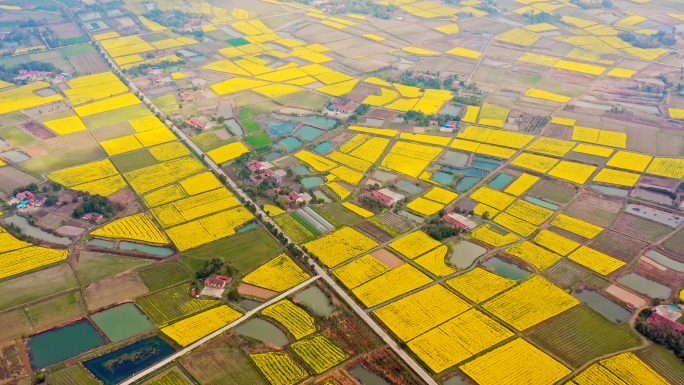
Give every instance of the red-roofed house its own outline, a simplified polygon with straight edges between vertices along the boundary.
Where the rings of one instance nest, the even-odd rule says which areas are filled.
[[[388,207],[397,202],[406,199],[404,195],[397,193],[385,188],[378,190],[374,190],[364,195],[367,197],[375,200],[387,207]]]
[[[300,196],[298,192],[293,191],[288,194],[289,201],[292,202],[303,202],[303,200]]]
[[[103,218],[103,215],[99,213],[93,212],[85,214],[82,218],[83,220],[90,221],[92,220],[96,222]]]
[[[204,129],[206,128],[207,124],[199,119],[194,117],[191,118],[191,119],[187,121],[188,124],[192,126],[197,128]]]
[[[662,327],[669,326],[679,331],[684,331],[684,325],[672,321],[668,319],[662,315],[657,313],[653,313],[646,321],[650,323]]]
[[[460,228],[465,231],[472,229],[477,227],[477,223],[473,221],[462,215],[454,213],[450,213],[443,216],[442,219],[449,224]]]
[[[219,275],[210,275],[212,276],[206,278],[205,281],[205,286],[207,286],[219,288],[224,288],[226,284],[228,284],[232,281],[232,277],[230,277]]]

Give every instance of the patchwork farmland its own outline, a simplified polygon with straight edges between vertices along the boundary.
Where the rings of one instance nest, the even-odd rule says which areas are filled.
[[[0,269],[3,368],[0,383],[99,384],[427,384],[683,384],[684,294],[684,102],[682,6],[667,0],[564,1],[494,0],[415,1],[405,0],[306,2],[268,0],[242,1],[65,2],[4,0],[0,6]]]

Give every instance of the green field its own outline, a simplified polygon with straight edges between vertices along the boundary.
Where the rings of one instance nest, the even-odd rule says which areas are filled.
[[[202,384],[223,385],[242,385],[246,384],[255,385],[268,385],[268,383],[263,377],[259,371],[252,363],[248,356],[238,347],[229,343],[228,341],[223,341],[219,344],[215,344],[199,350],[186,357],[181,360],[183,367],[196,379]]]
[[[99,144],[94,144],[74,150],[27,160],[18,164],[18,168],[34,175],[40,177],[42,174],[91,162],[105,158],[106,154],[102,149]]]
[[[80,36],[80,37],[69,38],[65,39],[60,39],[60,45],[67,46],[67,45],[71,45],[88,42],[88,38],[84,36]]]
[[[310,206],[314,212],[318,214],[336,228],[339,228],[345,226],[345,224],[339,221],[335,218],[326,212],[321,209],[321,208],[313,206]]]
[[[186,379],[177,369],[173,369],[168,371],[160,376],[149,382],[145,385],[189,385]]]
[[[529,337],[576,368],[593,359],[612,353],[631,348],[641,346],[642,340],[629,329],[629,325],[625,324],[618,326],[584,305],[580,305],[574,309],[554,319],[542,328],[531,333]]]
[[[138,104],[131,106],[88,116],[82,118],[85,125],[90,129],[95,129],[148,116],[152,114],[144,104]]]
[[[268,146],[271,143],[270,138],[264,131],[258,131],[253,134],[244,138],[244,141],[251,145],[255,149],[257,149]]]
[[[242,125],[248,133],[250,133],[255,132],[260,130],[260,128],[252,119],[248,119],[241,122]]]
[[[663,347],[658,345],[653,344],[645,348],[638,350],[635,354],[649,366],[661,375],[673,385],[684,385],[684,362],[680,361],[674,354]]]
[[[591,274],[587,270],[587,269],[567,259],[561,259],[560,261],[543,271],[542,275],[557,286],[564,289],[568,288],[577,284]]]
[[[256,230],[247,232],[218,240],[203,246],[196,248],[184,253],[185,255],[200,259],[208,260],[214,258],[218,258],[230,263],[235,267],[242,270],[248,269],[268,257],[273,255],[281,249],[281,245],[270,235],[267,230],[261,228]]]
[[[48,380],[51,385],[100,385],[103,383],[92,377],[83,369],[77,364],[75,365],[52,373],[48,376]]]
[[[292,218],[293,218],[309,231],[316,236],[320,235],[320,232],[309,223],[301,217],[298,213],[294,212],[291,214]]]
[[[287,105],[298,107],[314,109],[321,108],[331,99],[325,95],[319,94],[309,91],[302,91],[296,93],[279,97],[273,98],[278,102]]]
[[[221,142],[222,141],[219,137],[215,135],[213,131],[208,131],[198,135],[190,136],[190,140],[194,142],[197,146],[204,150],[213,146]]]
[[[191,314],[214,307],[220,303],[216,301],[196,299],[190,296],[191,283],[184,283],[138,299],[137,298],[136,303],[151,319],[155,324],[160,325],[167,324]]]
[[[249,118],[257,116],[257,113],[252,110],[253,109],[247,108],[241,108],[239,111],[239,119],[242,120],[249,119]]]
[[[111,276],[152,263],[152,260],[102,253],[81,251],[78,260],[74,265],[78,277],[81,284],[85,285],[102,279]]]
[[[0,324],[4,326],[0,330],[0,340],[5,340],[27,334],[32,330],[30,323],[23,310],[24,309],[18,309],[0,314]]]
[[[155,291],[169,286],[187,279],[191,276],[189,274],[180,264],[173,262],[169,263],[163,264],[140,270],[138,273],[143,282],[150,291]]]
[[[151,33],[153,34],[148,34],[144,36],[146,40],[147,40],[150,42],[155,42],[161,40],[168,39],[168,36],[164,35],[166,34],[158,33]]]
[[[8,113],[0,115],[0,126],[6,126],[14,124],[23,121],[27,119],[25,116],[18,112],[10,112],[12,113]]]
[[[544,198],[557,203],[564,204],[569,202],[574,196],[576,192],[574,188],[569,187],[555,183],[545,179],[539,181],[528,190],[528,193]]]
[[[5,295],[0,297],[0,310],[2,310],[22,304],[31,301],[78,286],[76,279],[68,264],[64,263],[53,267],[42,270],[0,283],[0,292],[5,293],[12,293],[12,295]],[[36,285],[35,282],[49,282],[49,284]]]
[[[231,45],[232,46],[240,46],[249,44],[249,42],[243,38],[236,38],[232,39],[229,39],[225,41],[227,43]]]
[[[68,293],[28,307],[26,309],[26,314],[33,328],[38,329],[66,320],[75,318],[83,314],[83,310],[81,304],[81,295],[79,291],[73,291]]]
[[[347,209],[340,204],[324,205],[322,209],[330,215],[346,225],[351,226],[363,221],[365,219],[357,214]],[[336,196],[335,194],[331,196]]]
[[[36,143],[38,140],[32,136],[24,132],[17,128],[12,126],[0,128],[0,135],[5,141],[9,143],[13,146],[18,147],[30,144]]]
[[[134,152],[113,157],[110,159],[120,173],[124,173],[157,164],[159,163],[145,148]]]
[[[89,44],[85,44],[80,46],[74,47],[69,47],[61,49],[62,54],[67,58],[69,58],[73,56],[97,52],[95,48],[91,45]]]

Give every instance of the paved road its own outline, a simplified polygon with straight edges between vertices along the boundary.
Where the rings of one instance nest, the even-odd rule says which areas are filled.
[[[264,220],[271,224],[283,234],[285,238],[299,249],[307,259],[309,264],[313,265],[318,276],[323,278],[333,289],[339,297],[343,298],[359,317],[363,319],[415,372],[420,377],[429,385],[438,385],[430,375],[414,360],[369,316],[347,294],[330,276],[293,241],[286,234],[271,218],[256,205],[248,195],[244,193],[230,177],[225,173],[197,146],[178,128],[170,120],[166,120],[167,125],[198,154],[202,156],[211,169],[219,175],[223,175],[236,193],[242,197],[245,201],[253,204],[256,209],[256,213],[262,216]],[[163,366],[158,364],[142,372],[123,384],[130,384],[133,379],[140,378]],[[118,73],[125,77],[120,69],[107,53],[103,50],[106,58],[112,68]],[[142,94],[143,101],[150,106],[156,113],[163,114],[143,92]],[[218,331],[192,345],[193,349],[212,338],[211,335],[218,335]],[[135,92],[141,92],[127,77],[129,87]],[[173,355],[177,358],[191,350],[189,347]],[[226,330],[236,325],[232,324],[220,330]],[[248,313],[249,314],[256,314],[256,309]],[[162,362],[170,362],[169,358]]]
[[[208,335],[156,364],[139,373],[120,384],[121,385],[127,385],[141,379],[195,349],[212,339],[220,335],[226,331],[237,326],[266,307],[279,301],[294,293],[304,287],[319,279],[319,276],[315,276],[302,283],[282,293],[273,299],[246,313],[236,321]]]

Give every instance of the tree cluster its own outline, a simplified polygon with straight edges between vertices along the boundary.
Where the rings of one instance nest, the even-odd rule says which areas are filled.
[[[6,81],[12,81],[14,77],[18,75],[20,70],[28,70],[47,71],[56,72],[57,68],[51,63],[47,63],[38,61],[33,61],[26,63],[22,63],[9,67],[0,64],[0,79]]]
[[[229,264],[224,263],[221,259],[215,258],[205,262],[203,266],[198,269],[195,274],[196,279],[203,279],[208,277],[214,274],[224,275],[229,277],[233,275],[235,271]]]
[[[86,194],[83,198],[83,202],[75,208],[72,214],[73,218],[80,218],[87,213],[94,212],[98,213],[106,217],[112,216],[120,210],[119,204],[111,201],[106,197],[98,195],[92,195]]]
[[[447,238],[459,235],[461,232],[461,228],[449,225],[444,220],[438,219],[431,219],[428,223],[424,225],[424,232],[433,238],[440,241]]]
[[[146,18],[162,25],[169,28],[176,27],[182,27],[187,24],[191,20],[189,15],[179,11],[163,11],[156,9],[147,12],[142,16],[146,17]]]

